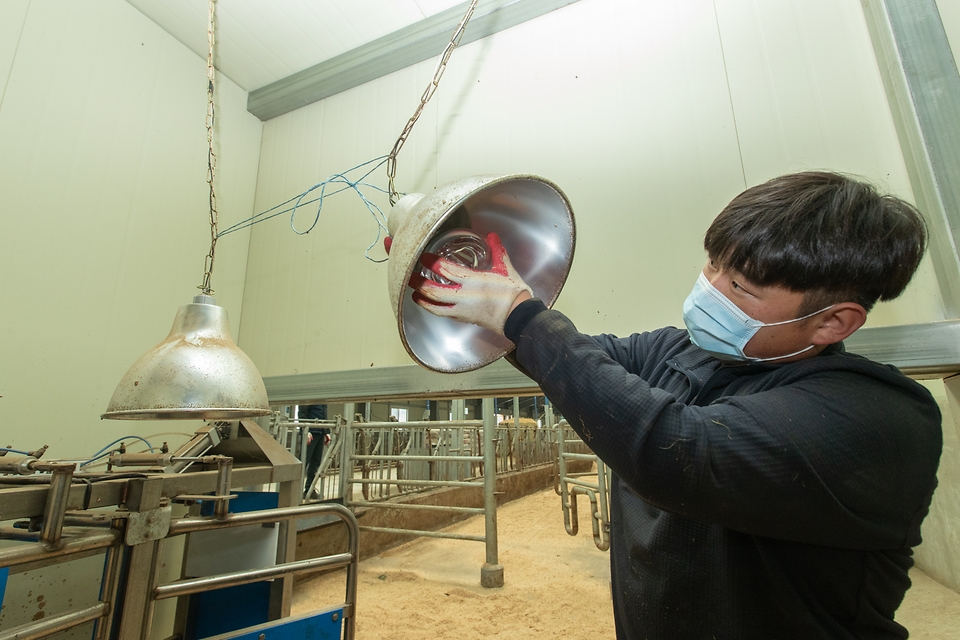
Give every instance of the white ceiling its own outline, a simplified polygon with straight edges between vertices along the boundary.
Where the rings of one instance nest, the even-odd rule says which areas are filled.
[[[218,70],[248,92],[254,90],[454,6],[464,4],[464,0],[217,0],[216,5],[217,32],[216,65]],[[126,0],[155,23],[205,60],[207,55],[207,2],[203,0]]]

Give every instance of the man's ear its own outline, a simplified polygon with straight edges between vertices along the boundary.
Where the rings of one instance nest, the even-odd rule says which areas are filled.
[[[814,345],[827,345],[839,342],[847,338],[864,324],[868,313],[860,304],[851,302],[845,302],[836,304],[817,318],[819,323],[811,339]]]

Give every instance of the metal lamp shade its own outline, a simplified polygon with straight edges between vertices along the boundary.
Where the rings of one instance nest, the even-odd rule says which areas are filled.
[[[390,213],[388,224],[392,240],[388,270],[388,282],[391,305],[397,320],[401,339],[407,351],[416,362],[435,371],[453,373],[474,370],[499,359],[513,348],[513,343],[491,331],[478,326],[436,316],[422,309],[412,301],[412,290],[407,284],[413,272],[420,269],[419,258],[434,238],[453,229],[468,229],[482,237],[493,231],[499,235],[514,267],[536,296],[549,307],[555,302],[566,280],[573,258],[575,242],[575,227],[572,209],[567,198],[557,186],[542,178],[530,175],[471,176],[445,185],[428,195],[410,194],[401,199]]]
[[[229,420],[270,414],[265,386],[259,373],[250,358],[235,344],[230,335],[226,310],[215,305],[212,297],[200,295],[194,298],[194,303],[180,306],[167,339],[151,349],[132,365],[118,385],[102,418],[117,419],[174,419]]]

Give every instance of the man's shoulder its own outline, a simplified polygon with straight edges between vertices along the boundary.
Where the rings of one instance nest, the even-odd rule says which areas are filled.
[[[803,369],[830,371],[848,371],[854,374],[866,375],[888,383],[900,384],[915,388],[925,389],[922,385],[905,375],[896,366],[879,362],[846,350],[842,342],[829,347],[817,356],[796,362]]]
[[[869,406],[874,410],[880,410],[891,403],[911,405],[917,413],[928,417],[930,422],[939,425],[940,417],[939,405],[926,387],[905,375],[894,366],[878,362],[848,351],[840,344],[835,348],[808,359],[784,365],[782,371],[786,376],[788,384],[802,379],[818,381],[826,394],[836,398],[850,409]]]

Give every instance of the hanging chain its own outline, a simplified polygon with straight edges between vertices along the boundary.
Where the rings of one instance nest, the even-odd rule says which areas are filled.
[[[215,119],[214,90],[215,71],[214,66],[215,23],[214,19],[215,7],[215,0],[208,0],[208,24],[207,31],[208,45],[207,68],[207,103],[206,126],[208,149],[208,159],[207,182],[209,186],[209,220],[211,231],[211,243],[209,251],[205,259],[205,268],[202,285],[197,286],[204,295],[213,295],[214,291],[211,287],[210,281],[214,264],[215,250],[218,234],[218,214],[214,182],[217,160],[215,152],[213,139]]]
[[[413,115],[408,121],[387,158],[387,173],[389,181],[389,194],[391,206],[396,204],[399,195],[394,184],[396,172],[396,158],[427,103],[436,91],[449,59],[454,49],[459,45],[464,29],[472,16],[479,0],[472,0],[463,18],[454,32],[452,37],[443,52],[431,82],[424,91],[421,97],[420,102]]]

